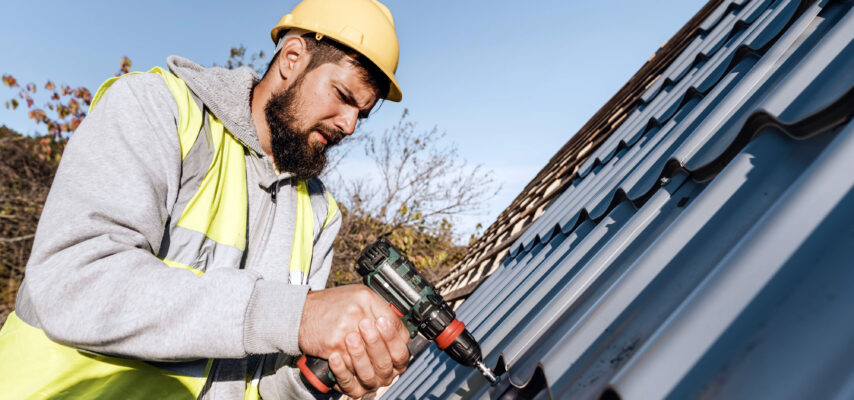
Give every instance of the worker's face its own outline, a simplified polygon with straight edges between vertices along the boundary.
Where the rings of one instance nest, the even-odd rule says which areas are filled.
[[[273,94],[265,107],[265,112],[271,135],[271,144],[273,158],[278,170],[291,172],[299,179],[306,179],[318,176],[323,170],[327,162],[326,151],[348,135],[352,134],[359,119],[367,116],[376,101],[376,95],[373,88],[365,82],[360,70],[346,61],[338,63],[325,63],[308,72],[301,73],[284,91]]]

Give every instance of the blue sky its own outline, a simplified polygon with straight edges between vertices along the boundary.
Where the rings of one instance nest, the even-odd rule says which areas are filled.
[[[423,130],[438,126],[458,146],[461,157],[493,171],[504,188],[489,205],[489,213],[459,219],[461,232],[471,232],[478,221],[487,227],[567,140],[706,2],[697,0],[632,1],[628,0],[522,2],[445,0],[426,1],[385,0],[394,17],[402,50],[397,77],[404,93],[401,104],[388,102],[362,126],[366,131],[381,132],[396,121],[405,107]],[[291,9],[297,1],[207,1],[203,2],[151,0],[143,2],[87,1],[10,1],[4,8],[4,21],[0,26],[0,73],[10,73],[23,83],[32,82],[42,85],[47,80],[93,89],[117,71],[121,55],[132,59],[134,71],[162,65],[167,55],[178,54],[205,65],[225,62],[230,47],[243,44],[252,52],[274,48],[268,33],[282,15]],[[43,131],[25,118],[25,112],[0,109],[0,122],[26,134]],[[363,160],[353,151],[352,163],[354,171]],[[15,93],[0,87],[0,101]]]

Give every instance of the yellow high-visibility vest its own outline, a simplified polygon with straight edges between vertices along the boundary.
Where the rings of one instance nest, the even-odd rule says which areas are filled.
[[[215,116],[202,110],[184,82],[169,71],[156,67],[148,72],[160,75],[175,99],[179,114],[178,131],[183,165],[200,167],[198,189],[179,198],[165,233],[170,240],[158,256],[169,267],[188,269],[199,276],[212,267],[240,265],[246,243],[248,205],[244,146],[233,136]],[[97,354],[52,342],[41,329],[31,326],[12,313],[0,332],[0,397],[7,399],[197,399],[209,376],[213,358],[181,363],[156,363]],[[290,276],[307,279],[311,264],[314,230],[314,217],[307,181],[298,181],[297,186],[297,208],[295,234],[290,263]],[[261,374],[260,361],[246,377],[246,399],[258,399],[258,380]],[[90,112],[107,90],[119,78],[110,78],[97,90],[90,107]],[[327,210],[324,229],[337,211],[337,204],[326,192]]]

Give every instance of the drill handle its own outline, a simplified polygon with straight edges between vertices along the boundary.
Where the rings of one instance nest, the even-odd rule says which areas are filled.
[[[303,355],[296,364],[301,372],[301,377],[303,382],[306,386],[310,386],[322,393],[328,393],[338,381],[330,369],[328,361],[324,359]]]

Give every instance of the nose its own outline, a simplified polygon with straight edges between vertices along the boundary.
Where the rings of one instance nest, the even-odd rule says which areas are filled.
[[[349,135],[353,133],[358,119],[359,110],[355,107],[346,107],[346,109],[339,113],[339,115],[335,118],[334,123],[337,128],[341,130],[342,133]]]

